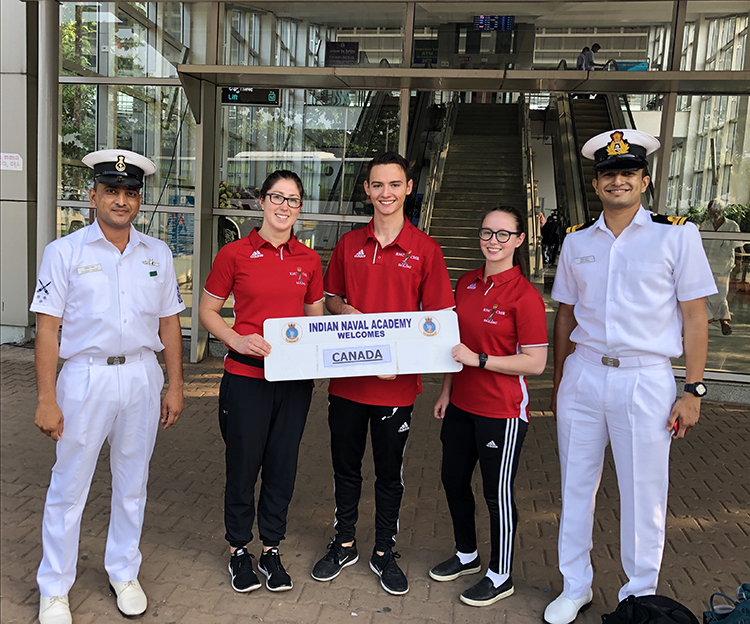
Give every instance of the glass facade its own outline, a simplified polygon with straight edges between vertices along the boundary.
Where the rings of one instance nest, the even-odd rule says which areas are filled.
[[[221,109],[221,139],[217,142],[220,184],[217,190],[215,207],[225,209],[258,209],[257,196],[267,175],[277,169],[292,169],[300,175],[306,190],[303,212],[326,214],[366,214],[365,195],[360,183],[363,165],[375,155],[383,151],[397,149],[399,133],[399,92],[283,89],[280,93],[280,106],[272,107],[233,105],[223,105]]]
[[[299,173],[306,189],[305,204],[295,230],[297,237],[322,255],[324,267],[340,234],[366,222],[371,212],[362,188],[362,167],[374,154],[419,139],[425,147],[409,156],[424,171],[415,195],[422,195],[452,92],[438,89],[424,99],[414,90],[406,103],[401,94],[364,79],[360,88],[306,85],[304,89],[279,83],[273,105],[221,104],[218,92],[214,136],[209,133],[214,155],[210,206],[196,206],[198,180],[211,178],[196,168],[200,132],[178,77],[178,65],[220,64],[243,67],[351,68],[376,71],[390,67],[409,67],[440,75],[441,70],[507,69],[557,71],[573,70],[583,46],[601,45],[595,60],[616,82],[620,71],[665,71],[671,67],[673,1],[648,2],[475,2],[309,2],[167,3],[145,2],[66,3],[61,6],[61,95],[58,236],[66,235],[95,218],[86,198],[91,175],[80,159],[94,149],[121,147],[141,152],[157,164],[157,173],[146,180],[143,209],[135,225],[171,245],[183,296],[191,308],[195,216],[199,210],[212,212],[211,253],[260,224],[258,192],[267,174],[280,167]],[[674,111],[665,110],[669,94],[622,92],[617,104],[634,127],[659,135],[663,114],[675,112],[670,154],[657,156],[653,167],[668,178],[657,208],[663,213],[685,215],[698,224],[724,300],[711,307],[709,370],[736,373],[746,371],[750,256],[750,172],[745,154],[750,150],[747,94],[715,91],[709,86],[703,93],[678,93]],[[744,71],[748,64],[747,36],[749,8],[747,2],[691,2],[687,5],[679,65],[681,72]],[[541,130],[534,168],[549,213],[556,205],[553,167],[544,159],[542,145],[553,133]],[[474,90],[455,95],[461,102],[517,102],[520,94]],[[558,94],[535,92],[523,94],[536,114],[553,106]],[[401,127],[407,106],[409,127]],[[190,327],[190,308],[182,324]]]

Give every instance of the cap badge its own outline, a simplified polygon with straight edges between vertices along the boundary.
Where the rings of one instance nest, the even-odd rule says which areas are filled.
[[[608,144],[606,149],[608,156],[615,156],[629,153],[630,149],[630,144],[623,138],[623,134],[618,131],[611,133],[612,141]]]
[[[126,165],[124,161],[125,157],[122,155],[117,156],[117,161],[115,165],[115,169],[119,172],[124,172],[126,168]]]

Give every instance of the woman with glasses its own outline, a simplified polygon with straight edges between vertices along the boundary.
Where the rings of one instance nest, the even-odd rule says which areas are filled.
[[[434,417],[443,420],[441,435],[443,448],[442,479],[453,523],[456,554],[429,571],[430,577],[437,581],[452,581],[463,575],[479,573],[482,567],[478,553],[475,520],[475,503],[471,484],[472,474],[478,461],[482,477],[484,496],[490,515],[491,551],[487,575],[460,595],[460,601],[473,606],[488,606],[512,594],[514,590],[511,572],[517,514],[513,496],[513,484],[528,423],[528,394],[525,376],[542,374],[548,357],[545,307],[540,293],[525,277],[525,260],[521,247],[525,238],[524,219],[516,208],[499,206],[484,216],[479,233],[479,243],[486,262],[479,268],[466,273],[457,280],[455,298],[462,342],[453,348],[451,356],[464,367],[459,373],[445,375],[441,392],[434,407]]]
[[[262,227],[253,229],[246,237],[222,247],[215,259],[200,302],[200,320],[203,326],[229,347],[219,394],[219,423],[226,446],[225,535],[230,547],[229,569],[233,590],[247,592],[261,587],[246,546],[253,538],[252,529],[255,516],[254,490],[259,473],[262,468],[262,481],[257,507],[258,533],[264,547],[257,568],[267,576],[266,587],[273,592],[292,589],[292,581],[281,562],[278,546],[285,536],[287,512],[294,488],[299,447],[313,391],[312,380],[269,382],[264,379],[263,359],[272,349],[263,336],[263,322],[268,318],[323,315],[322,266],[318,254],[296,240],[292,230],[301,210],[304,192],[301,180],[294,172],[281,170],[273,172],[265,181],[260,192],[260,202],[264,213]],[[234,298],[234,324],[230,327],[221,315],[223,304],[231,292]]]

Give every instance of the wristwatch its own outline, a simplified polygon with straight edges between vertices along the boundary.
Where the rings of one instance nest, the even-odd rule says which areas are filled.
[[[485,353],[480,353],[479,355],[478,353],[479,363],[479,367],[480,369],[484,368],[486,364],[488,359],[488,355]]]
[[[684,392],[688,392],[700,398],[705,396],[707,393],[707,389],[706,385],[702,382],[696,382],[691,384],[685,384],[684,388]]]

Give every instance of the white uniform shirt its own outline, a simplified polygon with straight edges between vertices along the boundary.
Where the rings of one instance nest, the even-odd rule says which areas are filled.
[[[713,277],[705,255],[698,230],[693,223],[677,226],[653,222],[650,213],[641,206],[630,225],[616,238],[606,226],[603,213],[594,225],[567,235],[563,244],[551,296],[557,302],[573,305],[577,326],[571,334],[571,341],[609,356],[622,357],[653,354],[676,358],[682,354],[682,314],[678,303],[707,296],[717,292]]]
[[[185,308],[176,279],[171,251],[164,242],[140,233],[131,225],[129,242],[123,253],[105,238],[97,222],[49,244],[45,249],[30,311],[62,318],[62,333],[59,356],[64,359],[79,355],[103,357],[136,354],[146,349],[161,351],[164,347],[158,336],[159,319],[176,314]]]

